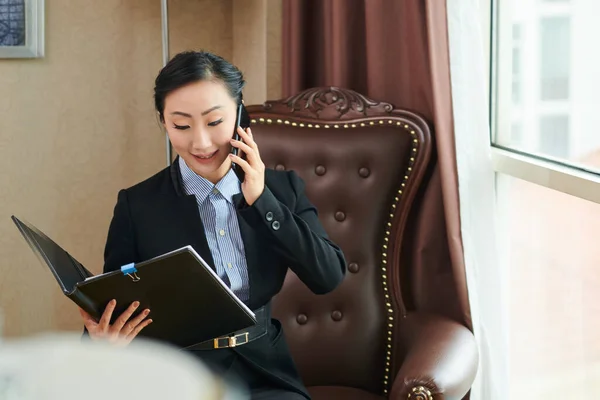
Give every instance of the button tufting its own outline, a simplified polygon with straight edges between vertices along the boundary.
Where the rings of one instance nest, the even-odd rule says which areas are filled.
[[[283,171],[285,170],[285,166],[282,164],[278,164],[275,166],[275,170],[279,171]]]
[[[326,172],[326,168],[322,165],[318,165],[315,169],[315,173],[320,176],[323,176]]]
[[[345,220],[346,216],[344,212],[340,211],[339,211],[335,213],[335,219],[340,222]]]
[[[348,266],[348,270],[352,273],[357,273],[359,271],[359,267],[357,263],[350,263]]]
[[[306,324],[308,319],[306,315],[304,314],[299,314],[296,319],[298,323],[298,324],[302,325]]]
[[[368,168],[364,167],[363,167],[359,169],[359,175],[364,178],[367,178],[370,174],[370,170]]]
[[[340,321],[342,319],[342,315],[341,311],[337,310],[336,310],[332,312],[331,316],[334,321]]]

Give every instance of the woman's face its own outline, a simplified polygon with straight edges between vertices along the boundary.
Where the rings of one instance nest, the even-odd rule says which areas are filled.
[[[218,81],[205,80],[192,83],[175,90],[165,97],[164,124],[173,147],[178,154],[195,173],[214,183],[218,182],[228,171],[232,164],[228,157],[231,147],[230,141],[233,136],[236,118],[236,102],[232,99],[224,85]]]

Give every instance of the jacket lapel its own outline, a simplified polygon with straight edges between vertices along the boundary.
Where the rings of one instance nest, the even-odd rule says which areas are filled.
[[[260,234],[242,218],[237,217],[244,248],[248,271],[250,294],[250,302],[252,305],[253,293],[264,279],[269,279],[269,277],[261,276],[261,272],[259,267],[261,262],[260,257],[261,251],[265,251],[264,246],[260,239]],[[236,209],[240,207],[244,201],[243,194],[233,195],[233,199]]]
[[[191,245],[196,251],[216,273],[214,261],[204,233],[204,227],[200,215],[196,199],[194,195],[188,195],[183,191],[177,158],[171,165],[171,176],[176,195],[176,202],[172,206],[167,208],[172,211],[172,216],[171,220],[178,233],[172,233],[176,236],[181,235],[182,239],[186,241],[186,245]]]

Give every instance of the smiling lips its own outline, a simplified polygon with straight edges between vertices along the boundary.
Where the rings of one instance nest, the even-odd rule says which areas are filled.
[[[199,154],[201,155],[192,154],[197,161],[202,163],[206,163],[211,161],[218,152],[218,150],[215,151],[215,152],[207,154]]]

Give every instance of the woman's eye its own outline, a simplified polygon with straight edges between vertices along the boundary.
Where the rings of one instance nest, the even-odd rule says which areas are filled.
[[[188,125],[180,125],[174,124],[174,129],[181,130],[186,130],[190,128],[190,126]]]
[[[224,121],[223,120],[222,118],[216,121],[211,122],[207,125],[212,126],[216,126],[220,124],[220,123]]]

